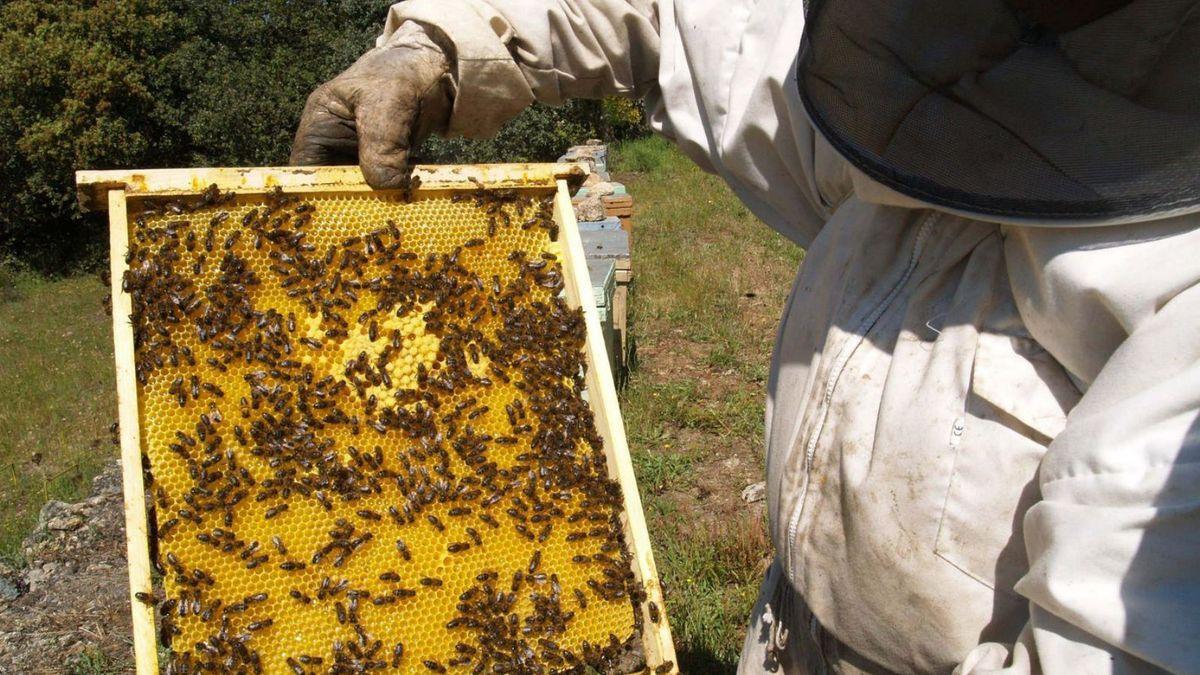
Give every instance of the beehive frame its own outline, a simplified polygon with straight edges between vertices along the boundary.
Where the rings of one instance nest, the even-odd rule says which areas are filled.
[[[370,192],[358,167],[172,169],[139,171],[85,171],[77,173],[78,196],[85,209],[107,210],[109,219],[113,302],[113,321],[127,545],[136,668],[139,674],[159,673],[158,651],[153,608],[135,599],[135,594],[152,592],[150,549],[142,458],[138,390],[135,374],[131,295],[120,290],[126,267],[124,254],[129,245],[128,201],[133,200],[198,195],[211,185],[241,195],[263,194],[278,187],[288,193]],[[553,212],[562,239],[563,292],[568,305],[582,309],[587,330],[584,359],[587,366],[585,384],[611,477],[619,483],[625,501],[621,519],[636,578],[641,582],[647,596],[641,607],[643,644],[648,668],[669,664],[667,672],[677,672],[676,658],[615,389],[569,193],[568,184],[582,178],[585,170],[577,164],[505,164],[489,165],[415,167],[413,175],[421,180],[415,192],[509,188],[556,189]],[[650,621],[650,602],[661,608],[659,621]]]

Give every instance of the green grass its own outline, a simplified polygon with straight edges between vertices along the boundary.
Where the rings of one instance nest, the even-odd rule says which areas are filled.
[[[677,485],[691,473],[694,463],[694,458],[684,453],[670,451],[668,443],[665,447],[654,450],[637,450],[632,453],[632,458],[639,482],[639,486],[642,491],[658,492],[671,485]]]
[[[756,220],[718,178],[705,174],[665,141],[649,137],[612,148],[616,179],[626,183],[635,199],[633,264],[635,285],[630,303],[630,333],[638,347],[639,361],[621,395],[623,413],[664,590],[682,672],[733,672],[770,546],[761,513],[743,507],[737,495],[743,486],[726,480],[724,462],[732,452],[759,463],[765,384],[775,327],[792,278],[804,253]],[[707,512],[712,502],[693,497],[707,485],[726,506],[717,517]]]
[[[621,144],[614,149],[615,172],[633,172],[627,179],[636,201],[635,236],[636,284],[645,290],[630,307],[636,320],[663,320],[682,330],[685,338],[736,353],[748,346],[743,328],[735,321],[745,293],[763,294],[764,290],[758,287],[764,265],[796,269],[803,257],[803,251],[761,224],[717,177],[702,172],[664,140],[654,137]],[[786,288],[772,289],[786,294]]]
[[[744,638],[744,628],[758,591],[764,569],[762,564],[763,552],[769,549],[764,523],[760,520],[697,528],[692,521],[675,514],[665,516],[670,525],[659,524],[654,533],[656,544],[656,560],[663,585],[670,590],[665,600],[678,651],[682,672],[733,672]]]
[[[630,435],[637,444],[652,445],[665,440],[669,443],[670,435],[666,427],[694,430],[722,437],[745,437],[757,434],[760,430],[763,416],[761,394],[740,389],[732,390],[722,397],[711,397],[702,392],[704,385],[693,379],[658,381],[636,379],[625,393],[626,407],[625,413]]]
[[[65,664],[65,674],[70,675],[116,675],[129,671],[129,665],[118,661],[98,649],[90,648],[68,659]]]
[[[86,493],[92,477],[114,453],[107,428],[116,417],[110,322],[100,303],[106,289],[93,277],[76,277],[50,281],[9,267],[0,269],[0,367],[0,509],[0,559],[19,565],[19,542],[30,530],[42,505],[49,499],[74,500]]]

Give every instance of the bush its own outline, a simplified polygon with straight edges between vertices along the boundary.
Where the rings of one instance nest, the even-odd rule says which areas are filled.
[[[588,137],[597,133],[599,122],[599,101],[573,100],[560,107],[552,107],[534,104],[511,121],[492,139],[436,138],[428,139],[418,152],[415,161],[427,163],[460,163],[552,161],[563,153],[568,146],[580,143]]]
[[[170,158],[175,166],[257,166],[286,164],[294,131],[306,98],[314,88],[348,66],[372,45],[391,0],[248,0],[237,2],[226,0],[176,0],[172,3],[181,17],[180,39],[175,49],[163,59],[164,89],[177,108],[174,122],[182,138],[181,152]]]
[[[0,183],[6,194],[6,207],[0,211],[0,248],[44,268],[57,269],[74,263],[96,243],[96,231],[78,217],[71,177],[74,168],[128,166],[156,163],[156,141],[167,132],[159,118],[151,65],[170,48],[160,36],[171,31],[173,19],[154,1],[77,3],[15,0],[0,7],[0,103]]]
[[[103,259],[105,242],[103,219],[83,217],[76,204],[73,175],[76,169],[273,165],[285,164],[295,127],[309,91],[347,66],[371,45],[392,0],[11,0],[0,4],[0,148],[0,184],[9,199],[0,213],[0,258],[16,258],[44,273],[65,273],[95,265]],[[635,102],[573,101],[559,108],[536,106],[515,118],[496,138],[480,141],[433,139],[415,157],[420,162],[546,161],[558,157],[566,147],[590,137],[618,138],[636,134],[641,130],[641,109]]]
[[[534,104],[511,121],[492,139],[429,138],[414,157],[416,162],[437,163],[533,162],[556,160],[569,146],[583,143],[587,138],[601,138],[614,141],[645,135],[647,131],[640,102],[626,99],[610,98],[602,101],[590,100],[572,100],[559,107]]]

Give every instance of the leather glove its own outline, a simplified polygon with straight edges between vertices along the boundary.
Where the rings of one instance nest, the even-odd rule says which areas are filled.
[[[410,150],[432,132],[445,132],[452,108],[453,86],[447,54],[418,24],[410,22],[401,27],[384,46],[373,48],[338,76],[317,88],[309,97],[299,123],[290,158],[291,165],[319,165],[358,162],[367,182],[374,188],[396,188],[403,184]]]

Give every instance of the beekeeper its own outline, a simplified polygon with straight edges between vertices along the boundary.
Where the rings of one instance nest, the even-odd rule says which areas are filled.
[[[808,11],[798,0],[410,0],[393,6],[376,48],[309,98],[292,152],[294,164],[358,161],[373,185],[396,185],[412,145],[429,132],[486,137],[530,103],[618,95],[644,97],[651,125],[701,166],[723,177],[757,216],[808,251],[784,313],[768,385],[766,462],[770,527],[777,555],[751,619],[739,670],[745,673],[902,672],[1200,672],[1200,86],[1200,4],[1195,0],[812,0]]]

